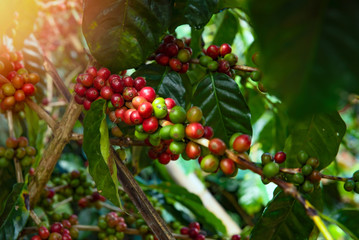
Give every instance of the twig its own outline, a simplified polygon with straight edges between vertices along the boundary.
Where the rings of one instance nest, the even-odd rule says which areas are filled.
[[[134,140],[128,137],[121,137],[117,138],[111,138],[110,140],[110,144],[112,145],[125,147],[134,146],[147,146],[144,141],[142,141]],[[83,139],[83,134],[73,133],[72,132],[71,140],[78,141]]]
[[[30,201],[30,206],[34,207],[40,196],[42,189],[45,189],[46,184],[49,180],[55,166],[65,146],[71,138],[72,130],[82,110],[81,106],[75,103],[74,98],[72,100],[67,108],[62,120],[54,131],[54,137],[48,146],[45,150],[42,158],[29,185]]]
[[[327,175],[320,173],[319,174],[321,178],[322,178],[338,181],[344,181],[344,182],[351,179],[353,178],[348,178],[336,176]]]
[[[246,72],[252,72],[260,70],[258,69],[253,67],[242,65],[236,65],[232,67],[234,70],[238,70]],[[200,64],[199,59],[192,59],[191,58],[190,63],[195,64]]]
[[[121,212],[121,213],[125,212],[124,210],[119,208],[115,206],[113,206],[104,202],[100,202],[100,205],[103,207],[116,212]]]
[[[7,110],[7,119],[9,131],[9,136],[11,137],[15,137],[13,122],[13,117],[12,112],[11,110]]]
[[[40,225],[41,224],[41,220],[40,219],[33,210],[30,210],[30,214],[29,212],[31,218],[33,219],[36,225]]]
[[[34,111],[35,111],[40,118],[43,119],[52,130],[54,132],[56,128],[57,124],[57,122],[40,106],[31,100],[31,99],[28,98],[25,100],[27,105]]]
[[[58,185],[60,186],[56,186],[51,189],[55,192],[56,192],[61,190],[67,187],[69,185]]]
[[[281,168],[280,171],[284,173],[294,174],[299,173],[301,172],[301,168]]]
[[[53,205],[54,210],[55,209],[72,201],[73,199],[73,197],[69,197],[69,198],[62,200],[62,201],[57,203]]]

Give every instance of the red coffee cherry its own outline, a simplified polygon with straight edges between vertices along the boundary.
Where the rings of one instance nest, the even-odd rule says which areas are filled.
[[[142,123],[143,122],[143,118],[141,116],[138,111],[136,111],[136,110],[132,112],[130,116],[130,118],[131,122],[132,122],[137,125]]]
[[[161,164],[165,164],[164,165],[169,163],[171,159],[171,154],[169,154],[165,152],[163,154],[162,152],[159,156],[158,160]]]
[[[199,157],[201,153],[201,149],[199,145],[191,141],[189,142],[188,142],[185,149],[187,156],[191,159],[195,159]]]
[[[167,66],[169,62],[170,58],[166,55],[162,53],[160,53],[155,56],[155,60],[157,63],[158,64],[163,66]]]
[[[50,236],[50,232],[49,231],[45,226],[41,226],[40,228],[39,226],[38,233],[41,239],[46,239]]]
[[[223,155],[225,153],[226,147],[225,143],[220,139],[218,138],[214,138],[210,140],[209,143],[208,149],[214,154],[217,155]]]
[[[177,72],[181,70],[182,68],[182,64],[180,60],[176,58],[171,58],[169,61],[169,66],[170,66],[172,70]]]
[[[105,86],[106,82],[106,81],[103,77],[99,76],[98,76],[94,79],[93,84],[93,85],[96,89],[100,90]]]
[[[76,83],[74,89],[74,90],[76,93],[78,95],[82,97],[84,97],[86,93],[86,89],[87,91],[86,87],[85,87],[80,83]]]
[[[124,104],[124,100],[121,94],[113,94],[111,98],[111,102],[112,104],[115,108],[119,108],[123,106]]]
[[[137,91],[139,91],[146,86],[146,82],[145,78],[141,77],[138,77],[134,79],[134,87],[135,87]]]
[[[220,168],[224,174],[229,176],[233,174],[236,170],[236,166],[234,162],[230,159],[229,158],[225,158],[220,161]]]
[[[204,133],[203,137],[207,139],[209,139],[213,138],[214,134],[213,128],[209,126],[204,126]]]
[[[139,106],[137,110],[138,110],[139,114],[144,118],[148,118],[152,115],[153,111],[153,107],[151,103],[149,102],[145,102],[143,103]]]
[[[155,98],[156,98],[156,94],[155,90],[151,87],[145,87],[141,89],[138,95],[143,96],[148,102],[152,103]]]
[[[97,92],[96,88],[90,88],[88,89],[87,89],[86,93],[86,97],[89,101],[93,101],[97,99],[99,95],[98,90]]]
[[[251,137],[249,135],[243,134],[239,136],[234,140],[233,145],[234,146],[232,146],[234,150],[241,153],[244,152],[248,151],[251,145]]]
[[[175,105],[176,107],[176,105],[175,101],[171,98],[166,98],[165,100],[165,104],[168,110],[173,108]]]
[[[125,87],[134,87],[134,81],[132,77],[131,76],[127,76],[123,78],[123,80]]]
[[[207,49],[206,54],[207,55],[211,57],[211,58],[215,60],[216,59],[217,59],[219,54],[219,50],[218,46],[214,45],[210,45]]]
[[[101,90],[100,94],[101,96],[102,97],[107,100],[110,100],[112,98],[113,92],[111,88],[112,87],[106,86],[104,86]]]
[[[30,83],[27,83],[23,85],[22,89],[24,92],[26,96],[30,96],[34,95],[35,91],[35,89],[34,85]]]
[[[204,127],[199,123],[195,122],[187,125],[185,130],[186,134],[187,137],[191,138],[198,139],[202,137],[204,133]]]
[[[156,117],[152,116],[153,117],[150,117],[146,119],[144,119],[143,124],[143,130],[148,133],[152,133],[156,131],[158,127],[158,121]]]
[[[219,53],[223,58],[226,54],[231,53],[232,50],[230,45],[226,43],[225,43],[221,45],[219,49]]]
[[[281,152],[277,152],[274,157],[275,162],[279,164],[284,162],[286,159],[286,154],[284,152],[280,151]]]
[[[93,76],[94,77],[98,76],[97,75],[97,69],[96,68],[92,66],[93,67],[89,67],[86,71],[86,73],[87,73]]]
[[[101,76],[102,77],[106,80],[110,77],[111,73],[109,70],[110,69],[104,68],[102,68],[97,71],[97,76]]]

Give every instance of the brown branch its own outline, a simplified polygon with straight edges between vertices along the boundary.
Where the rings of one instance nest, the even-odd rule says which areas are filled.
[[[144,141],[142,141],[134,140],[128,137],[121,137],[117,138],[111,138],[110,140],[110,144],[112,145],[125,147],[136,146],[147,146]],[[71,140],[78,141],[83,139],[83,134],[73,133],[72,132]]]
[[[53,205],[53,209],[55,209],[72,201],[73,201],[73,197],[68,197],[70,198],[67,198],[63,200],[62,201],[57,203]]]
[[[42,189],[44,189],[46,185],[49,180],[55,166],[65,146],[71,138],[72,130],[82,110],[81,106],[75,103],[73,98],[68,106],[62,120],[58,125],[54,132],[54,136],[45,150],[42,158],[29,185],[30,201],[30,206],[34,207],[40,196]]]
[[[41,220],[36,214],[33,210],[30,210],[29,214],[30,216],[34,221],[36,225],[40,225],[41,224]]]
[[[258,69],[253,67],[242,65],[236,65],[232,67],[235,71],[236,70],[247,72],[252,72],[260,70]],[[191,58],[190,63],[194,64],[198,64],[200,63],[199,59],[192,59]]]
[[[35,111],[40,118],[43,119],[52,130],[54,132],[56,128],[57,124],[57,122],[50,116],[46,110],[45,110],[40,106],[30,99],[28,98],[26,98],[26,104],[34,111]]]
[[[280,171],[284,173],[294,174],[299,173],[301,172],[301,168],[281,168]]]
[[[350,180],[353,178],[348,178],[336,176],[327,175],[320,173],[318,174],[322,177],[321,178],[333,180],[338,181],[344,181],[344,182],[348,180]]]
[[[147,198],[143,191],[138,184],[131,173],[119,158],[116,153],[112,146],[110,148],[110,159],[115,162],[118,170],[118,178],[122,185],[124,189],[133,203],[139,211],[146,222],[158,239],[165,240],[174,239],[172,234],[162,218],[159,215]]]

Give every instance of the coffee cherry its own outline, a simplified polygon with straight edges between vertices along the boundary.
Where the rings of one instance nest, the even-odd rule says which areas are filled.
[[[189,62],[185,63],[183,63],[180,71],[177,71],[182,74],[187,72],[189,68]]]
[[[185,136],[185,129],[183,125],[184,124],[177,124],[173,125],[170,131],[170,134],[171,138],[177,141],[178,141],[182,140]]]
[[[241,237],[239,235],[235,234],[236,235],[232,235],[231,240],[241,240]]]
[[[10,137],[6,139],[6,147],[9,148],[13,148],[13,149],[17,148],[17,147],[19,143],[18,139],[17,139],[14,137]]]
[[[171,159],[171,155],[167,153],[163,152],[165,153],[161,153],[159,156],[158,160],[161,164],[165,164],[164,165],[169,163]]]
[[[77,83],[74,88],[74,90],[76,93],[77,94],[82,97],[85,96],[86,92],[86,88],[82,85],[83,84]]]
[[[209,141],[208,149],[212,152],[210,153],[212,153],[216,155],[223,155],[225,153],[226,147],[225,143],[220,139],[218,138],[214,138]]]
[[[162,98],[163,99],[163,103],[161,102],[156,102],[156,99],[154,100],[152,104],[155,117],[159,119],[161,119],[165,117],[166,117],[167,113],[167,108],[164,102],[164,99]]]
[[[176,58],[171,58],[169,61],[169,66],[170,66],[172,70],[177,72],[181,70],[182,66],[182,64],[180,60]]]
[[[230,65],[228,61],[224,60],[220,60],[218,63],[218,72],[225,73],[229,71],[230,69]]]
[[[216,61],[212,61],[208,63],[207,67],[209,70],[213,72],[213,71],[217,71],[217,70],[219,66],[218,62]]]
[[[175,41],[176,38],[174,36],[170,35],[166,35],[163,40],[163,42],[167,44],[167,43],[171,43]]]
[[[11,84],[12,84],[14,88],[19,89],[21,89],[25,82],[24,83],[24,78],[20,75],[19,75],[15,76],[15,77],[11,79]]]
[[[196,240],[205,240],[205,235],[201,234],[198,234],[195,239]]]
[[[346,181],[344,185],[344,189],[349,192],[353,190],[354,190],[355,186],[355,182],[353,180],[350,179],[346,180]]]
[[[40,236],[36,235],[32,237],[31,240],[42,240],[42,238]]]
[[[143,122],[143,118],[141,116],[138,111],[137,112],[136,110],[132,112],[130,116],[130,118],[131,122],[132,122],[137,125],[137,124],[141,124]]]
[[[209,140],[213,138],[214,134],[213,128],[209,126],[204,126],[204,132],[203,137]]]
[[[141,96],[137,96],[132,99],[132,104],[135,109],[139,109],[137,108],[143,103],[148,101],[143,97]]]
[[[142,118],[148,118],[152,115],[153,111],[153,107],[151,103],[149,102],[145,102],[143,103],[139,106],[137,110],[138,110],[139,113]]]
[[[170,57],[173,57],[177,55],[179,50],[177,45],[173,43],[168,43],[165,47],[165,54]]]
[[[131,76],[127,76],[123,78],[123,80],[125,87],[134,87],[134,81],[132,77]]]
[[[199,157],[201,153],[201,149],[199,145],[195,143],[190,141],[190,142],[187,143],[186,148],[185,150],[188,157],[192,159],[195,159]]]
[[[97,75],[97,69],[96,68],[92,66],[93,67],[89,67],[86,71],[86,73],[87,73],[93,76],[94,77],[98,76]]]
[[[186,112],[183,107],[179,106],[175,106],[170,110],[169,117],[171,121],[172,122],[176,124],[177,123],[183,123],[186,119]]]
[[[100,94],[104,99],[109,100],[112,98],[113,92],[111,88],[112,87],[106,86],[105,86],[101,89]]]
[[[172,126],[173,125],[169,125],[162,127],[160,130],[160,135],[161,139],[167,140],[171,139],[170,133]]]
[[[298,162],[302,164],[306,164],[307,160],[309,156],[308,155],[305,151],[302,150],[298,152],[297,157]]]
[[[312,173],[313,169],[312,166],[308,165],[304,165],[302,168],[302,172],[304,176],[308,176]]]
[[[353,179],[356,183],[357,182],[359,181],[359,170],[357,170],[357,171],[353,173]]]
[[[309,180],[314,183],[319,182],[320,182],[321,178],[321,176],[319,172],[320,171],[313,170],[312,172],[308,177]]]
[[[154,89],[151,87],[145,87],[141,89],[138,95],[144,97],[148,102],[152,103],[155,98],[156,98],[156,94]]]
[[[237,168],[235,164],[232,160],[228,158],[225,158],[220,161],[220,168],[225,175],[231,175],[235,172]]]
[[[189,225],[190,230],[191,228],[195,228],[199,230],[200,230],[200,224],[197,222],[191,222]]]
[[[304,177],[302,173],[297,173],[293,175],[292,179],[294,183],[298,184],[302,184],[304,181]]]
[[[102,68],[97,71],[97,76],[101,76],[102,77],[106,80],[110,77],[111,73],[109,69],[105,68]]]
[[[260,54],[257,52],[253,54],[252,57],[252,62],[256,65],[257,65],[258,67],[259,63]]]
[[[275,162],[279,164],[283,163],[286,159],[286,154],[284,152],[280,151],[281,152],[277,152],[274,157]]]
[[[18,141],[18,147],[24,147],[28,146],[28,139],[26,137],[22,136],[21,136],[17,139]]]
[[[22,89],[26,96],[30,96],[34,95],[35,91],[35,89],[34,85],[30,83],[27,83],[23,85]]]
[[[251,145],[251,137],[249,135],[243,134],[235,138],[234,143],[233,141],[233,146],[232,146],[234,150],[241,153],[241,152],[245,152],[248,151]]]
[[[123,106],[124,104],[124,100],[121,94],[113,94],[111,98],[111,102],[112,104],[115,108],[119,108]]]
[[[94,77],[92,75],[88,74],[80,74],[79,77],[80,83],[86,87],[91,87],[93,84]]]
[[[174,154],[180,154],[184,152],[186,146],[187,145],[183,142],[174,141],[170,143],[169,147],[170,151]]]
[[[202,111],[199,107],[195,106],[191,107],[187,112],[187,119],[190,123],[195,122],[200,122],[203,116]]]
[[[162,53],[160,53],[155,56],[155,60],[159,65],[166,66],[168,65],[170,58],[166,55]]]
[[[102,77],[99,76],[95,77],[93,81],[93,85],[96,89],[100,90],[105,86],[106,82],[106,80]]]
[[[211,57],[204,55],[205,56],[201,56],[199,60],[201,66],[206,67],[207,67],[209,63],[213,61]]]
[[[99,95],[98,91],[94,88],[91,88],[87,89],[86,93],[86,97],[89,101],[93,101],[97,99]]]
[[[53,233],[55,232],[59,233],[62,233],[63,231],[63,226],[60,222],[56,222],[51,225],[51,230],[49,230]]]
[[[219,161],[217,157],[211,154],[209,154],[203,158],[200,164],[202,170],[209,173],[215,172],[218,169],[219,165]]]
[[[178,51],[178,53],[177,58],[183,63],[187,63],[191,58],[191,53],[186,49],[182,49]]]
[[[119,77],[121,76],[116,75],[113,77],[112,78],[112,74],[109,81],[110,85],[110,86],[112,89],[114,93],[122,93],[125,87],[124,84],[123,80]]]
[[[52,232],[50,235],[48,240],[63,240],[62,235],[60,233],[56,232]]]
[[[38,233],[41,239],[47,239],[49,237],[50,233],[48,229],[44,226],[41,226],[40,228],[39,226]]]
[[[188,234],[190,238],[194,239],[198,236],[199,232],[200,231],[196,228],[190,228]]]
[[[152,116],[153,117],[150,117],[146,119],[144,119],[143,124],[143,130],[148,133],[152,133],[156,131],[158,128],[158,121],[156,117]],[[144,104],[146,104],[145,102]]]
[[[187,137],[197,139],[201,138],[204,134],[204,128],[201,123],[196,122],[194,122],[187,125],[185,130],[186,134]]]
[[[116,231],[118,232],[122,232],[126,230],[127,228],[127,224],[125,222],[121,221],[116,225]]]
[[[132,112],[137,111],[134,109],[129,109],[127,110],[126,110],[123,116],[123,120],[126,124],[131,126],[132,125],[135,123],[131,121],[131,116]]]
[[[15,104],[16,103],[15,98],[14,96],[10,96],[6,97],[6,98],[2,100],[1,105],[4,110],[11,109],[12,109],[12,108]]]
[[[183,227],[180,229],[180,233],[183,235],[188,235],[189,231],[189,228],[187,227]]]
[[[313,169],[317,168],[319,165],[319,160],[317,158],[311,157],[307,160],[306,164],[312,166]]]
[[[133,87],[125,87],[125,88],[123,92],[123,98],[127,101],[132,101],[132,99],[138,95],[138,94],[137,90]]]
[[[261,80],[262,76],[262,72],[260,71],[255,71],[251,73],[250,76],[250,77],[252,80],[257,82]]]
[[[219,47],[215,45],[211,45],[207,48],[206,53],[206,55],[210,56],[213,60],[217,59],[219,54]]]
[[[230,45],[226,43],[225,43],[221,45],[219,49],[219,54],[223,57],[228,54],[231,53],[232,50]]]
[[[171,98],[166,98],[165,101],[166,106],[168,110],[172,109],[175,105],[176,107],[176,105],[175,101]]]
[[[74,97],[75,100],[77,104],[82,105],[83,105],[85,98],[80,96],[76,94]]]
[[[261,157],[261,161],[263,165],[267,165],[265,164],[272,162],[272,160],[273,162],[272,157],[270,153],[263,153]]]
[[[134,87],[135,87],[137,91],[139,91],[146,86],[146,82],[145,78],[141,77],[138,77],[134,79]]]
[[[91,105],[91,101],[87,99],[86,98],[83,102],[84,109],[86,110],[90,110]]]
[[[274,162],[271,162],[267,164],[263,167],[263,175],[267,178],[271,178],[277,175],[278,174],[280,169],[278,164]]]
[[[313,192],[314,188],[313,182],[312,184],[309,180],[306,180],[302,186],[302,190],[305,192],[309,193]]]

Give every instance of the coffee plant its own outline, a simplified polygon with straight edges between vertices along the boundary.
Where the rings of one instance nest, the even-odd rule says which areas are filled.
[[[359,37],[357,16],[359,5],[356,1],[318,1],[206,0],[171,1],[121,0],[1,0],[0,5],[0,135],[0,239],[58,240],[87,239],[119,240],[124,239],[166,240],[171,239],[217,240],[264,239],[359,239],[359,230],[356,226],[359,188],[359,120],[359,67]]]

